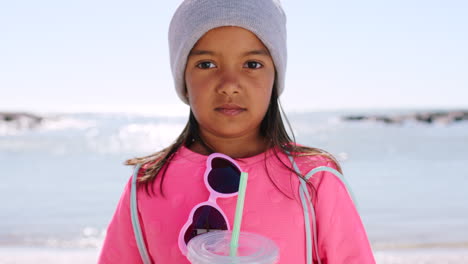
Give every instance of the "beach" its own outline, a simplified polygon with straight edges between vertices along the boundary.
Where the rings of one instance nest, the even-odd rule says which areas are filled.
[[[44,249],[36,248],[0,248],[0,264],[41,264],[45,263],[52,264],[84,264],[97,263],[97,258],[99,253],[97,249],[53,249],[49,248]],[[468,248],[460,249],[450,249],[438,248],[436,249],[419,249],[403,250],[381,251],[375,251],[374,253],[377,264],[468,264]]]
[[[0,264],[45,264],[43,263],[52,264],[86,264],[97,263],[98,253],[97,249],[64,249],[42,248],[0,248]]]
[[[378,251],[374,252],[375,259],[378,264],[468,264],[468,248],[462,249],[442,249],[413,249],[409,250],[387,251]]]

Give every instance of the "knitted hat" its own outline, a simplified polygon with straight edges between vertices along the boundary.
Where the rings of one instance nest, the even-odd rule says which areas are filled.
[[[263,43],[268,49],[273,60],[277,74],[276,81],[279,96],[284,89],[285,75],[287,60],[286,33],[286,16],[280,4],[279,0],[184,0],[177,9],[170,23],[168,36],[169,42],[171,69],[175,84],[175,87],[178,95],[183,102],[188,103],[185,93],[185,81],[184,74],[188,55],[190,51],[196,43],[205,33],[214,28],[225,26],[236,26],[244,28],[255,34]]]

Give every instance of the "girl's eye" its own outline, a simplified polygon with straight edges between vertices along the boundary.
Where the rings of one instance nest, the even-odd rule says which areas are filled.
[[[258,69],[262,67],[263,65],[261,63],[254,61],[250,61],[246,63],[248,68],[254,69]]]
[[[215,67],[211,67],[210,64],[213,66],[215,66],[212,62],[206,61],[207,62],[202,62],[195,66],[202,69],[206,69],[213,68]]]

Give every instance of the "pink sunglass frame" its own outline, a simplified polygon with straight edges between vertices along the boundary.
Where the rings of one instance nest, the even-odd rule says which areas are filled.
[[[226,155],[219,153],[214,153],[209,155],[206,161],[206,169],[204,175],[204,182],[206,187],[210,193],[210,195],[207,201],[198,204],[193,207],[186,222],[179,232],[178,242],[179,248],[184,256],[187,254],[187,246],[184,238],[187,231],[189,227],[192,223],[194,214],[197,209],[203,206],[208,205],[213,207],[218,210],[223,217],[226,222],[227,230],[231,230],[230,224],[228,219],[223,211],[216,202],[217,198],[226,198],[235,196],[239,193],[237,192],[226,194],[220,193],[214,190],[210,185],[208,181],[208,176],[212,169],[212,160],[216,158],[221,158],[226,160],[230,162],[241,172],[241,170],[239,166],[233,159]]]

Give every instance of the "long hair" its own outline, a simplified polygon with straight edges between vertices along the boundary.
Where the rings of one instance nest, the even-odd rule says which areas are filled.
[[[291,164],[286,164],[278,157],[278,151],[283,153],[292,155],[293,157],[318,155],[323,156],[334,162],[339,171],[342,172],[338,162],[330,153],[320,149],[296,145],[294,135],[289,122],[280,104],[275,80],[269,106],[265,115],[260,125],[260,133],[268,142],[268,148],[274,148],[274,152],[276,157],[286,168],[300,177],[304,177],[294,170]],[[169,146],[153,154],[142,157],[129,159],[124,163],[127,165],[145,164],[142,175],[138,180],[138,186],[144,186],[147,193],[150,195],[149,189],[153,195],[154,193],[153,183],[157,177],[161,177],[159,189],[164,198],[163,182],[168,166],[178,149],[183,145],[188,148],[194,142],[200,143],[209,153],[216,152],[206,144],[201,137],[199,131],[198,123],[191,110],[190,112],[188,122],[176,140]],[[291,133],[293,137],[290,137],[283,122],[284,117]],[[275,182],[270,178],[274,185],[279,189]],[[265,158],[265,168],[267,162]]]

